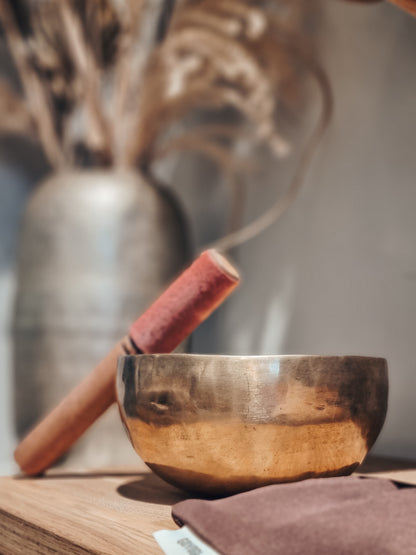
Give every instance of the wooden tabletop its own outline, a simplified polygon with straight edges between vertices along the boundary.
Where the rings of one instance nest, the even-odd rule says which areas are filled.
[[[145,465],[140,463],[137,467],[132,468],[92,472],[73,472],[53,470],[41,478],[29,478],[20,476],[0,478],[0,554],[6,555],[58,553],[62,554],[139,555],[158,554],[162,553],[152,535],[156,530],[177,528],[171,518],[171,505],[188,497],[183,492],[165,483],[149,471]],[[370,459],[359,468],[359,473],[386,478],[416,485],[416,463],[383,459]]]
[[[156,530],[177,528],[170,516],[171,505],[186,498],[185,494],[159,479],[143,465],[134,468],[93,472],[65,472],[53,471],[41,478],[15,477],[0,478],[0,554],[5,555],[59,553],[77,554],[142,555],[162,553],[152,535]]]

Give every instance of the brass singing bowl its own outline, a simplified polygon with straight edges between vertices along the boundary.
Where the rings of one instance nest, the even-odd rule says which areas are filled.
[[[121,417],[133,446],[139,455],[153,471],[166,481],[189,491],[212,495],[227,495],[270,484],[293,481],[307,478],[348,475],[362,462],[383,427],[387,409],[388,385],[387,362],[381,358],[350,356],[223,356],[178,354],[127,356],[119,359],[117,377],[117,393]]]

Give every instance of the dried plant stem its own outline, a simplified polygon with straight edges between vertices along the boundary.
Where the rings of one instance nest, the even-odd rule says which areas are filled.
[[[66,0],[60,0],[59,5],[60,13],[63,25],[63,29],[68,46],[73,55],[73,60],[85,89],[84,95],[87,118],[86,129],[87,130],[86,139],[87,146],[93,150],[102,154],[109,160],[111,156],[111,140],[108,126],[101,108],[99,89],[100,73],[96,63],[94,62],[93,54],[84,39],[80,22]]]
[[[288,209],[294,201],[304,181],[311,162],[319,144],[327,128],[331,118],[333,101],[331,88],[325,73],[320,66],[303,51],[296,47],[296,52],[297,56],[303,59],[312,75],[319,86],[322,97],[322,108],[319,120],[310,137],[304,149],[297,166],[289,187],[284,195],[276,201],[274,205],[259,217],[246,226],[241,229],[231,233],[222,238],[209,247],[224,251],[227,251],[238,246],[252,239],[276,222]],[[292,51],[294,47],[291,45]]]
[[[59,142],[54,123],[50,100],[41,82],[28,62],[26,52],[26,45],[22,40],[18,31],[12,14],[7,2],[3,0],[0,4],[0,12],[9,46],[13,58],[20,76],[21,81],[25,92],[26,101],[33,118],[35,122],[40,142],[50,163],[57,168],[64,166],[65,160]]]
[[[156,45],[162,37],[162,29],[166,29],[168,24],[168,17],[173,13],[173,0],[141,0],[139,30],[138,34],[133,32],[132,36],[138,36],[139,40],[133,41],[128,45],[126,53],[120,63],[120,75],[118,81],[118,101],[115,110],[115,127],[117,131],[117,136],[115,140],[115,155],[116,163],[123,165],[133,165],[135,161],[135,152],[132,152],[131,143],[132,136],[136,131],[137,122],[130,116],[140,110],[141,98],[141,87],[148,60]]]
[[[223,172],[227,173],[232,171],[236,171],[236,167],[238,163],[230,153],[228,149],[217,144],[197,134],[190,133],[171,142],[166,149],[160,151],[160,157],[165,157],[176,150],[183,150],[199,152],[216,163],[221,168]]]
[[[232,233],[241,228],[245,204],[245,199],[246,195],[243,185],[240,181],[240,176],[234,173],[226,178],[231,192],[231,198],[228,222],[228,234]]]
[[[156,39],[158,43],[163,41],[168,31],[169,27],[175,8],[176,0],[165,0],[163,8],[158,19],[158,26],[156,30]]]
[[[236,172],[249,171],[252,165],[246,158],[243,162],[233,155],[228,147],[212,140],[215,137],[219,139],[225,139],[229,141],[242,138],[243,134],[240,130],[230,125],[210,124],[206,124],[200,128],[187,131],[177,137],[170,139],[166,145],[159,146],[152,155],[152,159],[156,160],[168,156],[174,152],[181,150],[191,151],[195,151],[205,155],[216,163],[226,174],[230,172]]]
[[[11,88],[8,83],[4,81],[0,81],[0,111],[1,115],[0,122],[0,133],[22,134],[32,139],[36,136],[34,123],[25,103],[22,99],[18,97],[16,91]]]
[[[236,140],[250,139],[249,130],[244,131],[229,124],[204,124],[203,127],[192,130],[172,139],[164,146],[157,149],[151,159],[155,160],[165,157],[178,150],[195,151],[213,161],[222,170],[224,182],[229,186],[231,199],[230,203],[228,231],[232,232],[240,227],[244,208],[244,193],[242,189],[241,176],[246,173],[251,173],[256,162],[249,156],[243,157],[233,153],[228,146],[223,146],[219,143],[213,142],[212,138],[224,139],[235,144]]]

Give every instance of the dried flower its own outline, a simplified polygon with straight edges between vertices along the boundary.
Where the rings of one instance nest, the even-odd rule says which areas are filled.
[[[279,131],[278,116],[281,107],[290,105],[299,77],[298,67],[302,66],[316,76],[323,76],[312,57],[301,46],[304,39],[303,27],[309,13],[312,0],[176,0],[143,0],[0,0],[0,19],[24,89],[24,99],[17,99],[6,86],[0,87],[0,110],[15,114],[14,124],[10,117],[4,117],[0,131],[28,133],[38,138],[53,167],[98,165],[136,167],[151,175],[156,161],[178,150],[197,151],[210,158],[229,176],[248,165],[238,159],[237,149],[232,148],[241,136],[253,146],[267,144],[274,156],[286,156],[291,147]],[[327,83],[324,78],[318,78],[324,101],[330,106]]]
[[[183,0],[177,4],[170,27],[166,33],[167,22],[173,10],[173,1],[82,0],[3,0],[0,15],[26,94],[28,117],[53,165],[77,164],[80,145],[102,163],[138,165],[149,170],[154,160],[172,149],[164,143],[170,127],[198,108],[215,112],[224,108],[232,108],[251,124],[253,142],[266,142],[277,156],[288,154],[289,146],[276,130],[275,115],[291,62],[279,40],[279,25],[298,12],[302,0],[292,0],[291,10],[286,0],[281,0],[279,9],[270,9],[268,3],[245,0]],[[217,152],[224,147],[209,131],[204,141],[215,141]],[[165,39],[155,48],[163,24]],[[174,138],[176,149],[181,142]]]

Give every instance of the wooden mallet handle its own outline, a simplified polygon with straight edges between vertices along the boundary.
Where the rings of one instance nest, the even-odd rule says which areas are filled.
[[[416,0],[388,0],[392,3],[411,14],[411,15],[416,16]],[[348,1],[359,3],[376,3],[381,1],[383,0],[350,0]]]
[[[408,12],[414,16],[416,16],[416,0],[391,0],[389,1],[395,4],[402,9]]]
[[[220,254],[212,249],[203,252],[162,294],[138,320],[130,327],[129,334],[117,343],[109,353],[85,379],[43,420],[25,437],[15,450],[14,457],[23,472],[29,475],[40,474],[53,464],[116,399],[115,390],[115,380],[118,357],[128,354],[171,352],[178,345],[223,302],[239,283],[239,275],[233,266]]]

